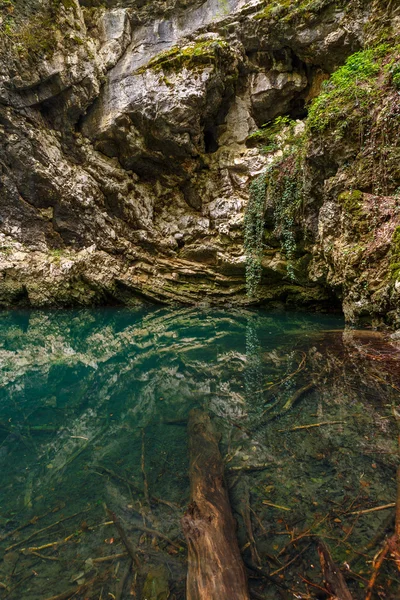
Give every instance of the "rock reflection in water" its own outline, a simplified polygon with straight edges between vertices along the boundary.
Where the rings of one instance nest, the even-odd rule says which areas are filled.
[[[40,600],[71,591],[75,598],[121,597],[185,598],[186,551],[179,523],[189,496],[186,420],[190,409],[197,406],[209,411],[221,435],[221,446],[242,555],[249,569],[251,592],[261,598],[323,597],[323,585],[315,541],[321,537],[330,547],[335,561],[346,569],[345,576],[354,598],[363,598],[371,572],[371,560],[394,525],[394,508],[359,514],[366,509],[396,502],[397,431],[391,408],[400,402],[399,349],[377,333],[342,330],[342,322],[336,317],[268,314],[260,311],[172,310],[163,309],[133,310],[110,309],[72,312],[5,312],[0,318],[0,461],[3,477],[0,501],[0,535],[3,560],[0,566],[0,598]],[[397,598],[400,591],[394,561],[384,562],[374,590],[386,598]],[[121,540],[105,508],[114,510],[137,550],[141,567],[135,577]]]

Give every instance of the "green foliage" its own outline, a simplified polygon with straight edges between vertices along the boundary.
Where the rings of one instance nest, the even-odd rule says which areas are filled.
[[[15,8],[13,0],[0,0],[0,40],[2,35],[4,35],[9,38],[12,34],[14,27],[14,22],[13,13]]]
[[[45,5],[26,21],[21,24],[14,20],[11,15],[14,9],[14,0],[0,0],[0,15],[4,12],[3,8],[7,8],[8,16],[0,28],[0,32],[4,32],[13,44],[14,49],[23,58],[33,61],[44,56],[51,56],[54,52],[56,48],[61,29],[60,12],[61,7],[67,10],[72,9],[76,11],[76,4],[74,0],[49,0]],[[77,44],[82,45],[83,41],[78,36],[72,38]]]
[[[301,154],[297,156],[293,153],[278,164],[272,165],[269,169],[268,192],[268,198],[274,206],[274,217],[275,235],[281,239],[281,248],[287,259],[287,272],[290,280],[295,281],[296,279],[293,265],[296,252],[296,235],[295,231],[296,219],[299,213],[303,203],[303,162]]]
[[[358,117],[367,114],[377,95],[377,77],[380,71],[382,60],[388,50],[387,45],[382,45],[377,48],[364,50],[356,53],[349,57],[344,65],[335,72],[328,81],[324,83],[322,92],[313,102],[310,108],[308,118],[308,128],[312,131],[322,131],[342,120],[342,131],[346,127],[349,111],[357,112]]]
[[[274,208],[274,231],[271,238],[280,239],[281,249],[287,259],[287,269],[289,280],[295,281],[294,263],[296,251],[296,219],[303,202],[303,161],[306,144],[306,136],[295,132],[296,122],[286,116],[280,116],[253,134],[258,143],[269,143],[274,149],[278,149],[278,142],[282,142],[283,154],[267,168],[266,172],[258,177],[250,186],[250,196],[245,219],[246,283],[248,296],[253,297],[261,277],[261,262],[263,249],[265,201],[267,194],[269,202]]]
[[[246,289],[248,297],[254,297],[261,278],[262,270],[261,264],[263,248],[264,216],[266,193],[266,175],[263,173],[254,180],[250,185],[250,190],[249,201],[246,210],[244,222],[244,246],[246,258]]]
[[[400,89],[400,62],[396,62],[390,70],[392,83],[399,91]]]
[[[266,154],[274,151],[278,149],[278,139],[280,135],[284,133],[285,129],[287,130],[287,136],[286,143],[290,143],[290,135],[294,130],[296,122],[287,116],[280,116],[272,121],[263,125],[260,129],[249,135],[246,141],[247,145],[251,147],[256,146],[263,145],[262,150]]]

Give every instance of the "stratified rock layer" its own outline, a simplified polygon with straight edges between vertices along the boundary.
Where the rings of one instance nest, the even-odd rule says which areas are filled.
[[[306,104],[320,92],[322,82],[350,55],[371,39],[371,24],[377,19],[396,30],[396,8],[381,7],[379,2],[276,2],[225,0],[158,2],[109,2],[107,9],[89,1],[55,0],[26,4],[21,0],[13,0],[14,11],[2,9],[0,84],[0,306],[30,305],[35,306],[88,305],[114,302],[130,304],[146,299],[158,302],[247,304],[256,302],[325,308],[336,307],[341,300],[349,321],[373,314],[375,322],[384,321],[389,306],[374,301],[360,310],[340,260],[326,259],[326,244],[335,243],[340,256],[344,232],[337,229],[337,205],[331,195],[345,142],[311,147],[309,164],[314,164],[303,216],[307,233],[297,247],[297,265],[302,265],[295,278],[288,269],[289,258],[282,243],[265,244],[262,260],[262,278],[255,297],[246,296],[243,220],[249,197],[249,185],[272,161],[260,145],[249,143],[249,136],[264,124],[284,114],[301,121],[306,115]],[[392,294],[389,323],[397,324],[397,298]],[[339,193],[352,186],[344,181]],[[385,222],[386,203],[379,218]]]

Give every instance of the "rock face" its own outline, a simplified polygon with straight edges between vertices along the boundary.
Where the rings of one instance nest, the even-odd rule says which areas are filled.
[[[382,272],[372,274],[376,286],[386,285],[385,300],[358,298],[342,256],[346,237],[354,237],[354,229],[340,207],[339,195],[354,188],[350,176],[341,171],[343,161],[355,161],[354,146],[344,138],[309,135],[307,143],[302,232],[296,231],[296,263],[294,271],[287,267],[294,261],[276,221],[269,236],[276,209],[267,197],[265,217],[266,236],[261,257],[262,277],[252,298],[246,294],[245,271],[246,264],[244,216],[248,208],[250,183],[283,155],[288,133],[287,116],[300,136],[310,100],[320,95],[322,82],[352,54],[373,40],[375,18],[388,37],[398,27],[398,9],[372,1],[266,2],[259,0],[181,0],[145,3],[138,1],[107,2],[107,9],[87,0],[36,0],[27,6],[23,0],[14,0],[1,10],[0,121],[0,305],[62,306],[117,302],[129,304],[143,300],[188,303],[284,303],[294,306],[334,307],[342,303],[349,321],[372,314],[378,323],[390,312],[389,324],[398,324],[398,285]],[[381,196],[370,183],[362,188],[363,202],[379,204],[376,224],[380,239],[387,239],[396,227],[393,211],[396,204],[395,182]],[[270,121],[283,126],[273,144],[260,143],[259,128]],[[384,263],[390,253],[386,242],[377,243]]]

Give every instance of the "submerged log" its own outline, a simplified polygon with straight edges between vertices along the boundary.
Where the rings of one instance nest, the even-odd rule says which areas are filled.
[[[318,544],[318,552],[323,573],[325,586],[330,595],[328,600],[352,600],[352,595],[351,595],[344,578],[340,570],[334,562],[327,546],[321,541]]]
[[[190,412],[188,424],[190,467],[191,504],[182,519],[182,528],[188,543],[187,600],[249,600],[246,572],[240,553],[236,536],[236,526],[231,509],[223,472],[223,462],[219,451],[218,440],[208,415],[200,410],[195,409]]]

